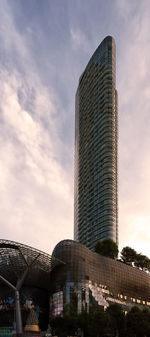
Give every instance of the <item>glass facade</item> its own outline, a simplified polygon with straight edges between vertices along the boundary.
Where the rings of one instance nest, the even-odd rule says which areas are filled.
[[[101,306],[105,308],[112,303],[120,303],[127,310],[133,305],[148,307],[150,308],[150,277],[147,273],[140,270],[92,252],[86,246],[71,240],[65,240],[60,242],[54,249],[52,256],[30,247],[18,243],[5,240],[0,240],[0,274],[8,280],[15,286],[18,279],[26,267],[26,261],[33,261],[38,257],[26,277],[20,292],[20,300],[23,324],[24,327],[27,322],[27,318],[30,310],[34,310],[41,330],[46,330],[49,320],[49,313],[51,318],[71,313],[89,312],[92,308],[96,308]],[[0,327],[5,326],[12,326],[15,319],[15,302],[14,291],[10,288],[0,279]]]
[[[89,312],[93,308],[103,307],[106,308],[111,304],[116,303],[121,304],[125,311],[129,309],[134,305],[142,307],[150,307],[150,276],[145,272],[109,258],[100,255],[93,252],[83,245],[77,242],[70,240],[63,240],[55,248],[52,255],[65,262],[66,263],[58,268],[53,269],[51,273],[50,288],[50,318],[72,312],[79,313],[83,311]]]
[[[30,267],[22,286],[20,290],[20,303],[21,307],[22,315],[23,326],[25,326],[28,314],[30,309],[34,309],[36,316],[38,319],[40,328],[43,330],[47,329],[48,322],[49,304],[49,292],[48,292],[50,277],[50,273],[52,269],[61,264],[62,262],[41,251],[25,245],[11,241],[7,240],[0,240],[0,275],[11,283],[15,286],[20,281],[23,274],[27,268],[27,264]],[[15,321],[15,292],[0,278],[0,327],[7,325],[13,326],[13,322]]]
[[[36,316],[38,319],[40,328],[43,330],[47,329],[48,321],[49,304],[48,297],[48,289],[41,289],[37,287],[39,286],[35,284],[35,286],[23,286],[21,291],[20,294],[20,301],[21,305],[22,317],[23,326],[25,326],[28,315],[31,308],[34,309]],[[7,286],[3,286],[1,287],[0,288],[0,327],[5,326],[9,326],[7,325],[13,326],[15,319],[15,298],[14,291]]]
[[[117,190],[117,148],[118,132],[117,109],[116,74],[115,55],[115,42],[113,38],[108,35],[102,42],[94,53],[80,79],[76,95],[75,118],[75,164],[74,203],[74,238],[89,248],[93,250],[97,241],[104,238],[110,238],[118,243],[118,213]]]

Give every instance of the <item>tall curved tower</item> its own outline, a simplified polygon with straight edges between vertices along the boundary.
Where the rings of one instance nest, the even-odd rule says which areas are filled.
[[[89,62],[79,80],[79,84],[76,95],[75,120],[75,178],[74,191],[75,195],[74,202],[74,238],[81,243],[93,250],[97,241],[106,238],[111,238],[118,244],[118,211],[117,188],[117,147],[118,133],[117,110],[116,72],[115,51],[115,41],[111,36],[107,36],[98,47]]]

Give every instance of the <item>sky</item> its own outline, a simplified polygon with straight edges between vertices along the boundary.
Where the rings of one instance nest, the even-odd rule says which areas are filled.
[[[105,36],[111,35],[115,38],[117,53],[117,87],[119,99],[119,173],[119,248],[129,246],[150,257],[150,81],[150,0],[59,0],[6,0],[0,2],[0,181],[1,187],[0,210],[0,219],[1,239],[7,239],[21,242],[51,253],[55,245],[61,240],[67,238],[73,238],[73,198],[74,134],[75,94],[80,76],[93,53]]]

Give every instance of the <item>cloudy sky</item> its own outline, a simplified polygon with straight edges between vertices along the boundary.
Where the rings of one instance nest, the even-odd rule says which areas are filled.
[[[56,243],[65,238],[73,238],[73,170],[74,148],[74,99],[79,77],[93,52],[106,35],[111,35],[116,39],[117,53],[117,86],[119,98],[119,207],[120,249],[127,244],[139,251],[150,256],[150,83],[150,0],[144,0],[21,0],[5,0],[0,2],[0,179],[1,183],[0,218],[1,238],[13,240],[28,244],[51,253]]]

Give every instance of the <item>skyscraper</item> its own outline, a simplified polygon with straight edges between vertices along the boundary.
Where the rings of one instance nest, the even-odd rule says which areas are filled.
[[[117,141],[118,137],[117,114],[117,101],[116,80],[115,41],[111,36],[107,36],[98,47],[91,58],[79,80],[79,83],[76,95],[75,120],[75,182],[74,191],[75,195],[74,202],[74,239],[94,250],[96,242],[105,238],[110,238],[118,243],[118,219],[117,180]]]

